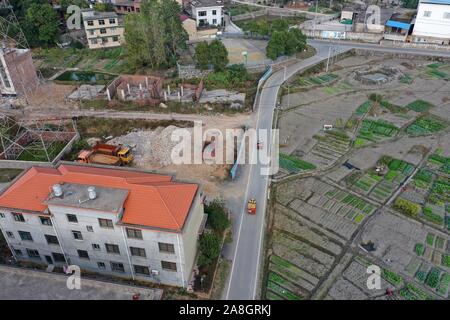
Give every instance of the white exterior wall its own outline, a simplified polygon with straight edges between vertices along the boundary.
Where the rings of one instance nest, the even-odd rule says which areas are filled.
[[[58,253],[63,253],[59,245],[48,245],[45,236],[46,234],[56,236],[53,226],[42,225],[40,219],[40,215],[31,213],[29,214],[23,212],[23,216],[26,222],[16,222],[9,210],[0,210],[4,214],[4,218],[0,218],[0,227],[7,241],[11,248],[11,252],[14,249],[18,249],[22,251],[22,256],[18,256],[13,253],[18,260],[28,260],[37,263],[46,264],[45,255],[51,256],[51,252]],[[40,255],[40,259],[30,259],[27,254],[26,249],[31,249],[38,250]],[[28,232],[31,234],[33,241],[23,241],[20,237],[18,231],[23,231]],[[14,239],[7,236],[7,231],[14,233]]]
[[[114,23],[109,22],[110,18],[97,18],[93,20],[90,20],[94,24],[91,26],[88,25],[89,20],[83,20],[83,22],[86,34],[88,45],[90,49],[95,49],[99,48],[120,46],[123,41],[124,27],[119,25],[118,18],[116,17],[110,19],[114,19]],[[103,20],[105,24],[101,25],[99,24],[99,20]],[[118,37],[118,41],[114,41],[113,39],[114,35]],[[101,42],[103,38],[107,39],[106,43]],[[104,29],[107,33],[100,33]],[[86,14],[86,19],[88,16]]]
[[[222,21],[223,15],[222,10],[222,6],[216,6],[212,7],[204,7],[192,8],[192,12],[193,16],[196,20],[197,24],[197,28],[200,24],[200,20],[206,20],[209,25],[212,26],[220,26]],[[200,16],[199,13],[204,11],[206,11],[206,16]],[[214,10],[216,11],[216,15],[212,15]],[[214,19],[216,19],[216,23],[214,23]]]
[[[23,214],[26,222],[16,222],[8,210],[1,210],[5,217],[0,219],[0,227],[11,248],[22,250],[22,257],[16,256],[20,260],[26,260],[38,263],[47,264],[44,255],[51,256],[52,252],[64,254],[69,264],[78,265],[82,269],[94,272],[110,274],[114,276],[131,278],[170,285],[187,287],[197,252],[198,242],[198,232],[203,216],[203,207],[197,194],[184,229],[182,233],[168,232],[129,226],[129,228],[141,230],[143,239],[133,239],[126,236],[126,226],[117,224],[120,215],[107,212],[61,206],[49,205],[53,226],[42,225],[38,214]],[[132,265],[147,266],[151,272],[151,276],[135,274]],[[174,248],[174,253],[159,252],[159,242],[173,244]],[[132,256],[129,249],[130,246],[145,249],[146,257]],[[54,235],[58,237],[60,245],[48,245],[44,234]],[[120,254],[113,254],[106,251],[105,243],[119,245]],[[98,218],[113,220],[114,228],[106,228],[100,227]],[[38,250],[42,259],[30,259],[26,252],[26,248]],[[21,241],[18,230],[31,232],[33,241]],[[123,264],[125,272],[123,273],[111,270],[110,262],[118,262]],[[176,271],[162,269],[161,261],[174,262],[177,267]],[[77,250],[84,250],[88,252],[89,259],[79,258]],[[84,240],[75,240],[71,231],[80,231]],[[66,214],[73,214],[77,216],[78,223],[69,222]],[[14,232],[14,239],[7,238],[7,231]],[[99,269],[97,262],[103,262],[107,269]],[[100,245],[100,250],[93,250],[92,243]],[[87,226],[93,227],[93,232],[87,231]],[[58,263],[54,261],[54,265],[62,265],[65,263]],[[158,274],[152,274],[152,270],[156,270]]]
[[[417,15],[413,31],[413,35],[416,41],[427,41],[427,37],[440,39],[445,40],[450,40],[450,5],[436,4],[423,3],[419,3]],[[449,13],[449,18],[445,18],[445,13]],[[431,12],[428,18],[426,12]]]

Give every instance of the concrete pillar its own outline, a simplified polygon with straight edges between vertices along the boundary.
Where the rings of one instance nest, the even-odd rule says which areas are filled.
[[[184,90],[182,84],[180,88],[181,92],[181,96],[184,96]]]
[[[181,98],[180,91],[178,91],[178,99],[181,103]]]
[[[107,89],[107,95],[108,101],[111,101],[111,97],[109,89]]]
[[[164,92],[164,101],[167,101],[167,92],[166,91],[162,91]]]
[[[122,99],[125,100],[125,92],[122,88],[121,91]]]
[[[167,92],[168,90],[168,95],[172,94],[171,93],[170,90],[170,86],[168,84],[168,88]]]
[[[145,78],[146,82],[146,86],[148,89],[149,84],[148,81],[148,77]]]
[[[130,85],[131,84],[127,83],[128,94],[131,94]]]
[[[142,84],[140,82],[139,87],[139,89],[142,93]]]

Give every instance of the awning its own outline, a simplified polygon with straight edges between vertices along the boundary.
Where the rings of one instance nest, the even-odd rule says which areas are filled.
[[[409,30],[411,25],[411,24],[403,22],[396,21],[392,20],[388,20],[385,25],[385,26],[398,28],[401,29]]]

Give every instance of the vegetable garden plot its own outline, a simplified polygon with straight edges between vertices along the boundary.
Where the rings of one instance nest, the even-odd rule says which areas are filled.
[[[427,112],[430,108],[434,107],[434,105],[426,101],[422,100],[419,99],[412,102],[405,106],[405,107],[409,109],[420,113]]]
[[[357,135],[357,142],[355,146],[358,147],[366,145],[370,143],[375,143],[385,139],[395,137],[399,132],[399,128],[392,124],[388,122],[381,120],[376,120],[364,119],[361,125]]]
[[[448,126],[447,122],[435,116],[428,115],[417,118],[406,130],[409,135],[416,136],[430,134],[438,132],[444,129]]]

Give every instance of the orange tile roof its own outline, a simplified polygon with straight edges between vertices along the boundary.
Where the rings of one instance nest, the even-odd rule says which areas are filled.
[[[87,166],[64,165],[54,168],[32,167],[13,184],[0,195],[0,207],[42,212],[47,208],[45,201],[50,194],[52,185],[56,183],[74,183],[92,186],[127,189],[130,191],[124,205],[125,210],[121,222],[128,224],[180,231],[183,227],[198,189],[197,184],[172,181],[172,176],[117,169],[109,169]]]

